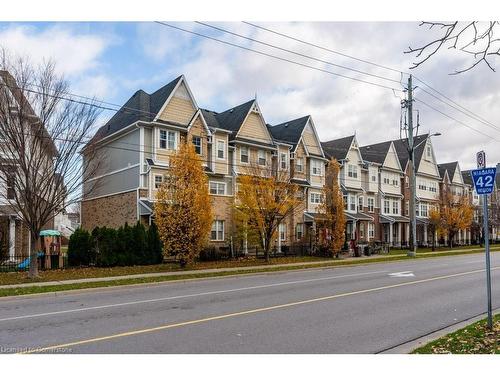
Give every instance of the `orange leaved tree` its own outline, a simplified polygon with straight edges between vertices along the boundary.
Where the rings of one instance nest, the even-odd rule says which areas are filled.
[[[298,185],[291,182],[289,173],[281,171],[276,171],[272,174],[268,169],[258,166],[246,167],[247,174],[239,177],[235,208],[239,211],[246,221],[247,227],[254,232],[258,233],[260,241],[264,250],[266,261],[269,261],[269,255],[272,241],[280,224],[288,218],[300,204],[302,201],[298,196]]]
[[[445,230],[448,235],[450,246],[451,248],[453,245],[453,240],[458,231],[467,229],[471,225],[473,217],[473,208],[466,197],[464,196],[454,200],[451,196],[446,199],[446,203],[443,207],[442,213]]]
[[[339,182],[339,177],[340,165],[336,159],[331,159],[328,163],[326,170],[326,182],[323,188],[323,194],[324,198],[320,208],[321,213],[325,215],[325,219],[323,225],[327,231],[326,244],[332,256],[338,255],[345,241],[345,228],[346,222],[344,214],[344,204]]]
[[[159,189],[156,196],[157,200],[154,206],[155,221],[157,225],[159,234],[164,246],[165,255],[174,256],[184,266],[194,260],[208,239],[213,218],[210,199],[207,185],[208,180],[203,168],[201,159],[196,152],[192,144],[181,143],[178,151],[170,157],[170,166],[168,174]]]

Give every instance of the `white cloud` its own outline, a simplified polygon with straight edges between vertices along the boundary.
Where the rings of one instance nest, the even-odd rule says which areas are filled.
[[[99,65],[99,58],[109,43],[103,36],[80,33],[76,32],[68,27],[58,25],[46,28],[40,31],[34,27],[21,25],[12,25],[2,30],[0,28],[0,45],[12,53],[22,56],[29,56],[34,62],[38,62],[44,59],[52,59],[56,62],[58,71],[68,76],[74,76],[90,69],[95,68]]]
[[[177,51],[189,50],[184,59],[178,57],[177,64],[165,70],[163,84],[178,74],[185,74],[199,104],[215,110],[222,110],[251,99],[256,93],[266,121],[274,124],[308,114],[312,115],[322,141],[356,133],[362,145],[399,138],[400,100],[405,94],[390,91],[337,77],[256,54],[212,41],[197,38],[188,42],[180,39],[175,43]],[[282,32],[348,54],[405,71],[416,61],[414,56],[403,53],[409,45],[417,46],[431,37],[426,31],[417,27],[417,23],[287,23],[264,25]],[[500,107],[494,105],[499,101],[500,73],[492,73],[483,67],[459,76],[450,76],[449,73],[469,63],[466,56],[455,51],[443,51],[412,72],[466,108],[495,123],[500,116]],[[390,78],[396,82],[377,79],[296,56],[235,37],[215,32],[197,25],[196,30],[235,43],[302,62],[309,65],[401,89],[400,74],[308,46],[238,23],[216,25],[248,36],[336,63]],[[484,148],[492,164],[500,159],[500,147],[493,141],[426,107],[417,101],[414,107],[420,111],[421,132],[438,131],[444,134],[435,140],[438,162],[460,160],[464,169],[472,167],[476,150]],[[438,101],[418,88],[415,97],[475,128],[500,139],[500,133]],[[180,32],[164,28],[171,38],[176,38]],[[415,78],[413,83],[435,94]]]

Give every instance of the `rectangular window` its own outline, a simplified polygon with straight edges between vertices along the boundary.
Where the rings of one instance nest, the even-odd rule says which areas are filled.
[[[357,166],[350,164],[348,166],[348,177],[352,178],[356,178],[358,177],[357,172]]]
[[[383,179],[384,184],[390,184],[390,179],[386,176],[384,176]]]
[[[361,211],[363,210],[364,203],[364,199],[363,196],[360,196],[358,199],[358,210]]]
[[[368,211],[370,212],[374,212],[374,198],[369,198],[371,197],[367,198]]]
[[[347,195],[343,195],[343,197],[344,209],[347,210],[348,206],[348,199]]]
[[[409,216],[409,202],[406,202],[405,215],[408,216]]]
[[[15,176],[13,172],[11,171],[7,171],[6,185],[7,187],[7,199],[15,199]]]
[[[287,168],[287,158],[286,153],[280,153],[280,166],[282,170],[286,170]]]
[[[154,183],[155,189],[159,189],[161,185],[163,182],[163,176],[161,175],[155,175],[155,185]]]
[[[399,215],[399,202],[397,200],[393,200],[392,205],[392,213],[396,215]]]
[[[384,200],[384,214],[390,214],[390,204],[389,200]]]
[[[349,210],[352,211],[356,211],[356,199],[354,195],[350,195],[349,198]]]
[[[192,137],[192,142],[194,146],[195,150],[195,151],[198,155],[202,155],[202,142],[201,137],[195,136]]]
[[[220,159],[225,159],[225,142],[221,140],[217,140],[217,158]]]
[[[374,223],[369,222],[368,225],[368,237],[370,238],[374,238],[375,236],[375,227]]]
[[[371,176],[371,180],[372,182],[376,182],[377,178],[376,174],[372,174]]]
[[[214,220],[212,224],[211,233],[211,240],[214,241],[223,241],[224,239],[224,221],[220,220]]]
[[[304,229],[304,225],[303,223],[299,223],[297,224],[296,225],[296,238],[297,240],[301,240],[303,237]]]
[[[284,223],[280,223],[279,228],[280,240],[282,241],[286,241],[286,224]]]
[[[426,155],[428,160],[431,160],[432,153],[431,150],[431,146],[429,145],[427,145],[426,150]]]
[[[210,194],[217,195],[225,195],[225,191],[226,185],[225,183],[217,182],[210,181]]]
[[[321,203],[322,199],[322,195],[320,193],[316,193],[312,192],[310,194],[310,203],[317,204]]]
[[[266,158],[266,152],[263,150],[259,150],[258,153],[258,164],[262,166],[265,166],[267,161]]]
[[[312,174],[317,176],[321,176],[322,174],[322,162],[318,160],[313,159],[311,162]]]
[[[303,158],[297,158],[296,161],[296,171],[300,173],[304,172],[303,171]]]
[[[248,147],[244,147],[244,146],[240,148],[240,162],[243,163],[248,163],[249,161],[249,151]]]
[[[166,149],[167,147],[167,131],[165,130],[160,130],[159,133],[159,147],[162,149]]]
[[[420,215],[423,217],[427,217],[428,215],[428,207],[427,203],[421,203],[420,206]]]

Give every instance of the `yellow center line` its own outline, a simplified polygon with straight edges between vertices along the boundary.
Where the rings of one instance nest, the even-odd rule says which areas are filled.
[[[355,291],[293,302],[237,312],[182,322],[169,324],[145,329],[129,331],[116,334],[77,341],[29,350],[18,353],[25,354],[49,351],[61,348],[70,347],[120,338],[130,336],[154,332],[212,321],[247,315],[280,309],[330,300],[338,298],[356,295],[405,286],[452,278],[483,272],[485,269],[477,270],[435,277],[427,279],[413,281],[390,285]],[[500,267],[494,267],[490,270],[498,270]]]

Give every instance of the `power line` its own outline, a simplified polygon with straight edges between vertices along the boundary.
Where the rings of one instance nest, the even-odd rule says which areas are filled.
[[[329,52],[374,66],[403,74],[408,74],[408,73],[389,67],[366,60],[350,55],[313,43],[279,32],[275,30],[254,24],[254,23],[243,21],[243,23],[268,32],[293,40]],[[445,98],[456,106],[451,105],[440,98],[428,92],[426,89],[419,88],[424,92],[454,109],[466,115],[471,118],[484,124],[495,130],[500,131],[500,127],[497,126],[454,101],[447,96],[431,86],[418,77],[414,77],[419,81],[433,91]],[[457,122],[461,123],[460,121],[456,120]]]
[[[285,34],[262,26],[257,25],[253,23],[242,21],[243,23],[265,31],[287,38],[310,46],[348,58],[371,65],[391,71],[403,74],[408,74],[408,73],[389,67],[366,60],[356,57],[325,47]]]
[[[396,83],[400,84],[400,81],[375,74],[359,70],[342,65],[334,63],[324,60],[313,57],[305,54],[281,47],[259,40],[224,29],[217,26],[211,25],[203,22],[195,21],[195,23],[229,34],[267,46],[276,49],[300,56],[309,59],[329,65],[352,71],[369,76],[380,79],[385,80]]]
[[[419,99],[414,99],[414,100],[419,102],[433,110],[454,121],[476,132],[496,141],[496,142],[500,142],[500,140],[497,139],[493,137],[492,136],[472,127],[465,123],[445,113],[438,109]]]
[[[430,93],[424,89],[420,87],[420,90],[424,92],[451,107],[471,118],[484,124],[500,132],[500,127],[492,123],[471,111],[461,105],[447,96],[436,89],[435,89],[418,77],[414,76],[416,79],[426,86],[431,90],[440,95],[455,105],[460,108],[454,107],[450,104],[446,102],[442,99]],[[458,109],[461,108],[462,110]]]
[[[164,26],[195,35],[237,48],[252,52],[296,65],[311,69],[332,75],[343,78],[367,84],[394,91],[398,91],[403,92],[400,89],[387,86],[372,82],[367,81],[353,77],[348,76],[302,63],[282,57],[271,54],[240,45],[235,43],[230,42],[193,31],[189,30],[160,21],[154,21],[157,23]]]

